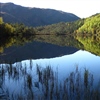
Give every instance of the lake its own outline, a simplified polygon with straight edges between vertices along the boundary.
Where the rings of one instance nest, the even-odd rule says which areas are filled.
[[[99,94],[100,94],[99,88],[100,76],[99,71],[100,73],[100,51],[99,53],[100,47],[100,43],[95,41],[89,37],[88,38],[84,37],[85,38],[78,37],[74,38],[70,36],[69,37],[65,36],[52,36],[46,35],[48,36],[40,36],[36,37],[31,41],[26,42],[23,44],[19,44],[23,42],[17,42],[17,40],[13,39],[9,39],[10,42],[4,43],[7,44],[12,44],[9,46],[1,46],[3,49],[0,55],[0,86],[0,98],[6,98],[4,99],[10,98],[10,100],[34,100],[32,99],[41,100],[59,100],[57,99],[64,100],[68,99],[73,100],[82,100],[86,99],[89,100],[89,99],[93,100],[96,98],[100,98]]]

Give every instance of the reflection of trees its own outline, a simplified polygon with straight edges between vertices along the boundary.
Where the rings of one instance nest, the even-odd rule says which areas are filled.
[[[4,48],[7,48],[14,45],[23,45],[27,42],[30,42],[34,40],[37,41],[45,42],[57,45],[64,46],[72,46],[80,49],[84,49],[97,55],[100,55],[100,51],[99,53],[100,47],[100,41],[99,43],[100,39],[99,36],[93,35],[94,36],[86,35],[82,35],[78,36],[80,35],[75,36],[71,35],[33,35],[35,36],[30,36],[24,37],[20,36],[16,37],[11,37],[3,39],[3,38],[0,39],[1,43],[0,41],[0,52],[2,53]]]
[[[82,47],[81,43],[75,39],[73,35],[36,35],[35,40],[38,41],[45,42],[57,45],[62,46],[69,46],[72,47],[70,46],[74,47],[79,48],[77,47]]]
[[[15,42],[14,41],[13,39],[8,37],[9,38],[4,37],[6,38],[0,38],[0,52],[2,53],[5,47],[6,48],[10,46],[13,46],[11,45]]]
[[[11,46],[18,45],[22,45],[26,43],[27,42],[29,42],[34,39],[35,36],[29,36],[25,37],[19,36],[18,37],[16,36],[14,37],[10,37],[0,38],[0,52],[1,54],[4,50],[4,48],[7,48]]]
[[[82,45],[83,43],[84,49],[97,55],[100,55],[100,41],[99,37],[95,36],[77,36],[76,38]]]
[[[80,45],[81,47],[81,45],[78,41],[73,38],[73,36],[67,35],[57,35],[59,36],[55,35],[33,35],[35,36],[30,36],[24,37],[20,36],[16,37],[15,35],[15,37],[3,38],[5,39],[1,38],[0,42],[1,40],[0,45],[0,51],[3,52],[3,49],[6,48],[7,48],[14,45],[23,45],[27,42],[30,42],[34,40],[37,41],[45,42],[50,43],[57,45],[64,46],[71,46],[75,47],[73,46],[78,47]]]
[[[3,53],[4,49],[3,47],[0,47],[0,53]]]

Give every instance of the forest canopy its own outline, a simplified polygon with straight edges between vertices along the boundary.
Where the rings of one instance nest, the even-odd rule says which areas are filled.
[[[19,35],[23,35],[24,36],[32,34],[33,36],[35,34],[34,29],[35,28],[25,26],[24,24],[20,24],[16,23],[14,24],[8,23],[4,23],[2,17],[0,17],[0,37],[7,36],[13,36],[17,35],[17,36]]]

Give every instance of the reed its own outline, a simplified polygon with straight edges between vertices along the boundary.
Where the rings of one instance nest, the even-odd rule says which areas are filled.
[[[34,73],[32,61],[30,61],[30,65],[29,70],[26,64],[25,63],[24,68],[21,63],[15,65],[11,64],[0,65],[0,89],[1,91],[1,88],[5,89],[1,94],[0,99],[4,98],[9,96],[9,99],[12,100],[35,100],[33,99],[38,100],[100,100],[100,81],[94,88],[94,79],[93,74],[90,73],[88,69],[85,68],[83,74],[78,68],[78,66],[76,66],[76,70],[72,72],[68,75],[67,75],[65,80],[59,81],[59,77],[58,76],[59,74],[58,69],[55,73],[52,68],[52,67],[48,65],[46,68],[44,68],[38,65],[36,67],[36,72]],[[20,82],[18,83],[19,85],[22,78],[22,83],[21,90],[18,92],[20,93],[14,92],[10,92],[9,88],[7,87],[6,89],[6,86],[5,82],[6,82],[5,78],[10,81],[11,80],[15,82]],[[36,76],[38,77],[36,81],[35,79],[35,75]],[[11,77],[7,79],[7,75]],[[9,95],[3,95],[3,93],[7,94]],[[20,81],[17,81],[18,80]],[[7,91],[9,92],[6,92]]]

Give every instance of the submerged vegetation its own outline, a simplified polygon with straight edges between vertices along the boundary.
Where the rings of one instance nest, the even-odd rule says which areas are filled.
[[[59,81],[59,75],[58,71],[54,71],[51,66],[47,66],[46,68],[41,67],[38,65],[37,64],[35,68],[33,65],[32,60],[30,60],[30,64],[29,65],[25,64],[22,64],[21,62],[13,64],[1,64],[0,67],[0,99],[4,99],[17,100],[21,99],[22,100],[35,100],[33,99],[40,100],[74,100],[99,100],[100,98],[100,90],[99,83],[96,83],[94,86],[94,80],[95,80],[92,73],[88,72],[90,71],[86,69],[82,72],[78,69],[78,66],[76,66],[76,70],[72,72],[68,75],[66,77],[64,80]]]

